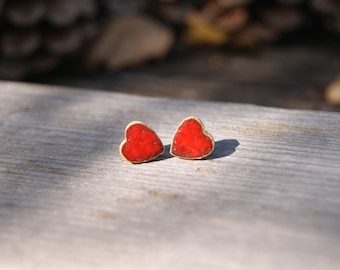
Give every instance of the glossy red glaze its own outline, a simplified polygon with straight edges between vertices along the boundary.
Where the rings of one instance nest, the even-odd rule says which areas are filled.
[[[131,122],[127,127],[125,131],[125,140],[121,143],[120,148],[120,152],[123,158],[133,163],[140,163],[149,161],[154,159],[160,155],[164,152],[164,147],[161,141],[155,132],[150,128],[141,122]]]
[[[214,140],[212,136],[204,130],[204,126],[202,122],[198,118],[192,117],[188,117],[180,124],[175,133],[171,144],[170,153],[175,156],[186,159],[200,159],[205,157],[209,155],[213,152],[214,148]]]

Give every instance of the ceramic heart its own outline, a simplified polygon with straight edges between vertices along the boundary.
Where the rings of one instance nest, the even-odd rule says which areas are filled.
[[[164,152],[164,146],[161,141],[157,135],[153,130],[143,123],[138,121],[133,121],[126,127],[125,132],[125,140],[121,143],[120,148],[120,153],[123,158],[132,163],[141,163],[153,160],[159,156]]]
[[[170,153],[174,156],[181,158],[188,159],[201,159],[208,156],[213,152],[214,148],[214,141],[213,137],[209,133],[205,131],[204,126],[200,119],[192,116],[183,120],[181,124],[178,127],[173,137],[172,143],[170,149]]]

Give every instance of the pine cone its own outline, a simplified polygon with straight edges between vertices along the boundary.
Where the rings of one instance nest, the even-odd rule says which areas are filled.
[[[94,0],[0,0],[0,77],[8,79],[20,79],[25,76],[32,73],[38,73],[47,71],[55,67],[66,59],[80,53],[86,44],[97,34],[97,26],[96,17],[98,13],[98,3]]]

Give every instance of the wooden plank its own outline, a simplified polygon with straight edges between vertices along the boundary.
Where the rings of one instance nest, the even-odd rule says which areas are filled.
[[[339,269],[340,259],[340,113],[289,110],[237,104],[170,100],[96,91],[82,91],[63,88],[2,82],[0,88],[0,269],[268,269]],[[120,158],[118,151],[125,127],[131,120],[140,120],[154,128],[166,146],[170,143],[173,132],[181,120],[190,115],[200,117],[216,141],[216,150],[208,160],[192,161],[171,158],[167,153],[157,161],[133,166]]]

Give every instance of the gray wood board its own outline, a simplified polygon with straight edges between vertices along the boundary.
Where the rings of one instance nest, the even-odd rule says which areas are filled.
[[[94,91],[85,91],[55,87],[2,82],[0,88],[0,269],[213,269],[339,269],[340,258],[340,113],[289,110],[238,104],[173,100]],[[168,148],[174,131],[182,119],[191,115],[200,117],[209,132],[215,137],[216,148],[212,156],[204,160],[192,161],[173,158],[166,153],[156,161],[137,165],[130,164],[120,158],[118,148],[124,137],[125,126],[132,120],[143,121],[154,129]]]

